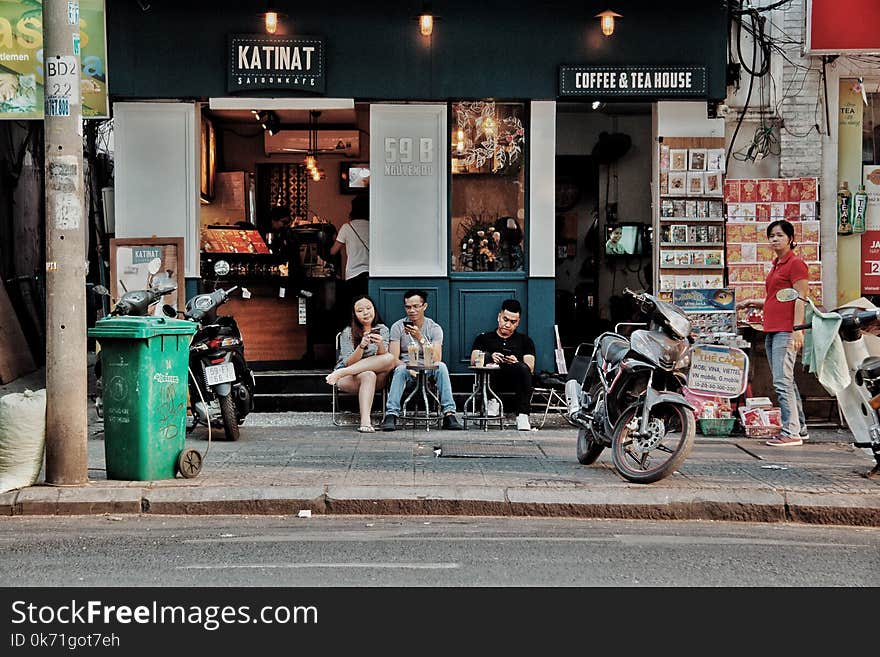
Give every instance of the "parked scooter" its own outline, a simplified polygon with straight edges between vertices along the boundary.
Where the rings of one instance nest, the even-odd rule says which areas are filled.
[[[637,483],[652,483],[672,474],[684,461],[692,449],[695,433],[694,407],[681,394],[689,364],[691,323],[680,309],[647,293],[637,293],[625,288],[624,294],[632,297],[648,319],[644,329],[634,330],[629,338],[619,334],[619,323],[613,332],[605,332],[596,339],[590,356],[579,355],[581,344],[571,365],[565,389],[569,421],[579,427],[577,442],[577,459],[582,464],[592,464],[606,447],[612,448],[612,460],[619,473],[628,480]]]
[[[862,330],[880,325],[880,309],[866,310],[854,307],[840,307],[831,312],[840,316],[841,320],[838,330],[850,376],[850,384],[836,394],[837,403],[843,417],[854,438],[854,446],[862,448],[871,448],[877,465],[865,476],[874,478],[880,471],[880,357],[870,355]],[[776,298],[781,302],[791,302],[800,299],[815,309],[815,304],[810,300],[801,298],[794,288],[786,288],[776,292]],[[813,323],[794,326],[796,330],[812,330]],[[815,320],[822,321],[814,316]]]
[[[231,294],[238,286],[227,289],[219,288],[210,293],[196,295],[188,301],[182,316],[186,319],[197,323],[199,327],[190,345],[190,399],[193,422],[191,429],[199,424],[222,423],[227,440],[236,441],[239,437],[239,426],[253,409],[255,379],[245,359],[243,338],[235,319],[230,315],[218,316],[217,309],[229,300]],[[219,277],[227,274],[230,268],[227,262],[220,260],[215,263],[214,270]],[[167,305],[162,308],[166,315],[175,317],[178,313]],[[215,400],[219,408],[219,419],[212,405]]]
[[[161,267],[161,259],[155,258],[148,265],[149,276],[147,281],[149,289],[126,291],[109,314],[110,317],[125,316],[147,316],[151,314],[152,307],[168,294],[176,290],[176,286],[154,286],[154,278]],[[95,403],[97,416],[103,418],[103,394],[101,352],[98,351],[95,358],[94,371],[96,379],[96,394]],[[103,286],[97,285],[92,288],[94,293],[103,296],[109,296],[109,291]]]

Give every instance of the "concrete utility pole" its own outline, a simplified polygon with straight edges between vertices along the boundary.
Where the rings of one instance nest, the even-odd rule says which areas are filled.
[[[46,264],[46,375],[47,399],[46,482],[58,485],[74,485],[87,483],[87,363],[85,278],[86,272],[82,119],[80,87],[79,0],[43,0],[45,118]]]

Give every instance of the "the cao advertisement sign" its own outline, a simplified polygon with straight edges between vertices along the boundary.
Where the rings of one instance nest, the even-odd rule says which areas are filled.
[[[232,92],[259,89],[293,89],[324,93],[326,84],[325,75],[325,51],[323,38],[308,36],[293,37],[252,34],[236,34],[229,37],[228,91]]]
[[[688,375],[688,388],[700,394],[714,395],[729,398],[736,398],[745,391],[748,371],[748,357],[741,349],[721,345],[697,345],[691,349],[691,363]]]
[[[590,66],[562,65],[559,72],[559,96],[615,97],[632,98],[705,97],[707,93],[707,74],[705,66]]]

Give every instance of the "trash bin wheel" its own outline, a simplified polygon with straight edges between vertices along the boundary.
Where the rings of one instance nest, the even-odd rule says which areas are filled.
[[[184,478],[193,478],[198,475],[202,467],[203,459],[201,454],[196,449],[184,449],[179,454],[177,466],[180,473]]]

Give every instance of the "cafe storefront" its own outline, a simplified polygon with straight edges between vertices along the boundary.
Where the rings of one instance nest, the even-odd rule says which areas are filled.
[[[594,11],[561,3],[498,2],[433,4],[438,15],[430,35],[423,35],[415,18],[420,6],[403,2],[380,8],[342,0],[331,7],[289,5],[274,34],[266,34],[259,6],[219,0],[208,11],[189,5],[113,3],[107,7],[107,30],[116,143],[115,206],[116,238],[183,237],[187,298],[200,286],[213,285],[210,264],[222,255],[234,267],[225,280],[245,286],[250,297],[227,304],[248,337],[249,358],[262,366],[332,367],[333,337],[345,321],[340,264],[327,255],[334,234],[348,219],[353,197],[369,195],[370,292],[387,324],[402,316],[402,291],[415,287],[428,291],[428,315],[445,327],[444,356],[452,371],[465,371],[473,336],[492,327],[502,299],[517,297],[525,307],[523,327],[538,345],[537,369],[553,370],[556,281],[559,264],[556,156],[571,149],[560,130],[559,103],[588,105],[596,100],[649,103],[645,142],[680,131],[715,133],[718,125],[707,118],[707,101],[723,100],[728,19],[726,2],[680,2],[672,9],[626,0],[613,7],[622,16],[612,36],[604,36]],[[268,233],[270,207],[288,205],[303,239],[299,267],[305,278],[297,280],[250,235]],[[638,93],[616,94],[609,86],[611,68],[631,67]],[[652,179],[642,179],[645,217],[651,220]],[[649,171],[656,170],[651,142],[638,155]],[[561,78],[567,67],[578,67],[573,93]],[[315,155],[320,171],[313,175],[304,162]],[[663,90],[647,89],[657,72]],[[241,228],[247,236],[219,239]]]

